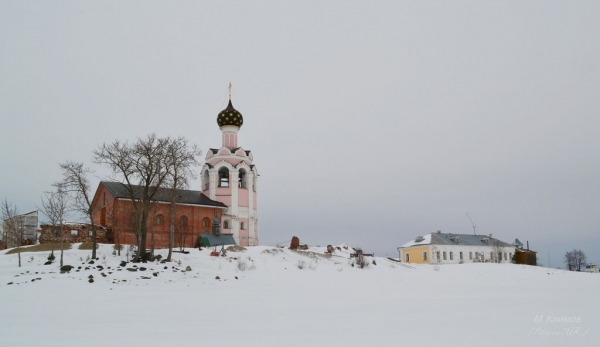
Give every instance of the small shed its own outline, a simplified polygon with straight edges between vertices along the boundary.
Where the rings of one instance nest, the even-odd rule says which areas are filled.
[[[516,251],[515,256],[515,263],[518,264],[523,264],[537,266],[537,252],[527,249],[518,249],[518,248],[514,251]]]

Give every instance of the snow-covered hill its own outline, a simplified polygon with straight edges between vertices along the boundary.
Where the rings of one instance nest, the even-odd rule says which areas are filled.
[[[75,244],[72,249],[66,250],[64,263],[75,267],[68,273],[60,273],[58,263],[44,265],[50,252],[22,252],[22,268],[17,268],[17,255],[0,252],[1,340],[4,346],[162,346],[168,345],[197,346],[338,346],[350,344],[377,346],[416,345],[458,346],[463,345],[498,346],[597,346],[600,332],[600,300],[596,297],[600,286],[600,275],[509,264],[473,264],[434,266],[426,265],[409,268],[382,258],[367,258],[369,264],[364,270],[352,265],[351,250],[341,246],[331,255],[325,255],[325,247],[313,247],[306,251],[260,246],[238,251],[229,251],[226,256],[210,257],[211,249],[191,249],[189,254],[174,253],[175,263],[120,264],[128,259],[126,249],[118,257],[110,245],[101,245],[94,263],[90,264],[90,250],[78,250]]]

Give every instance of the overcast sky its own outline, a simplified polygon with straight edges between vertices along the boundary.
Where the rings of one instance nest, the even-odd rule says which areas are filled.
[[[233,82],[233,105],[245,116],[238,143],[253,153],[260,176],[259,207],[260,237],[262,244],[288,243],[295,234],[304,243],[319,245],[347,243],[382,256],[397,256],[396,248],[417,236],[432,232],[473,233],[467,211],[481,234],[492,234],[503,241],[528,240],[544,265],[562,266],[565,251],[581,247],[595,263],[600,262],[600,7],[599,1],[477,1],[213,1],[150,2],[2,1],[0,5],[0,196],[14,202],[21,212],[37,209],[42,193],[61,177],[58,163],[68,160],[87,162],[101,178],[108,171],[91,163],[92,150],[115,139],[132,141],[153,132],[163,136],[185,136],[205,150],[222,145],[216,115],[226,106],[228,82]]]

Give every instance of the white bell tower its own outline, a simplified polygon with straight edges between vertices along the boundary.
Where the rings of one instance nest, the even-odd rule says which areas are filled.
[[[237,244],[241,246],[255,246],[259,244],[259,239],[257,211],[258,173],[253,161],[253,156],[251,152],[238,146],[238,132],[243,124],[243,118],[241,113],[233,108],[231,98],[231,82],[229,88],[229,102],[227,107],[217,115],[217,122],[222,133],[222,146],[218,149],[210,149],[207,153],[201,173],[202,183],[201,191],[211,199],[222,202],[228,207],[223,214],[220,222],[222,234],[232,234]]]

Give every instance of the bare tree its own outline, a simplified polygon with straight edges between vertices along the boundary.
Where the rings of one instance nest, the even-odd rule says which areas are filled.
[[[502,263],[502,255],[504,251],[504,247],[502,242],[496,239],[492,238],[490,238],[490,244],[492,248],[492,252],[493,256],[491,257],[491,261],[498,263]]]
[[[587,259],[585,254],[582,250],[578,250],[574,249],[573,251],[566,252],[565,257],[565,263],[567,264],[568,270],[573,271],[581,271],[582,267],[586,267],[585,266]]]
[[[1,211],[3,223],[3,234],[4,242],[7,247],[11,244],[16,244],[18,257],[18,266],[21,267],[21,261],[20,248],[22,240],[23,234],[23,229],[19,222],[18,217],[18,209],[11,203],[6,199],[2,202]]]
[[[42,212],[48,217],[48,222],[52,227],[55,236],[60,236],[60,266],[63,267],[63,251],[64,249],[63,244],[64,240],[63,229],[63,222],[67,212],[68,202],[67,194],[64,188],[61,184],[55,184],[56,191],[46,192],[42,199]]]
[[[109,144],[104,144],[94,151],[94,162],[102,164],[106,164],[112,169],[113,173],[118,175],[124,183],[133,206],[134,212],[135,231],[138,244],[138,251],[133,261],[137,262],[146,257],[146,247],[148,228],[148,219],[152,202],[161,186],[163,185],[168,172],[165,160],[167,148],[170,142],[170,138],[159,138],[155,133],[143,138],[138,138],[135,143],[121,142],[117,140]]]
[[[171,140],[167,148],[166,154],[168,175],[167,176],[167,186],[170,190],[170,218],[169,241],[169,249],[166,261],[170,262],[172,257],[172,251],[174,246],[175,230],[175,214],[176,206],[181,197],[177,193],[179,189],[185,189],[188,185],[189,179],[195,177],[192,168],[198,164],[196,157],[201,155],[200,149],[195,145],[191,145],[186,138],[180,137]],[[186,229],[187,225],[180,225],[180,228]],[[183,235],[184,230],[180,231]],[[182,241],[180,239],[180,248]]]
[[[91,225],[92,237],[92,259],[96,259],[97,238],[96,229],[93,219],[93,212],[94,212],[92,203],[93,197],[88,175],[93,172],[89,169],[84,167],[83,163],[73,162],[67,162],[59,164],[63,172],[64,179],[59,183],[67,192],[73,194],[73,210],[79,213],[86,215]]]

